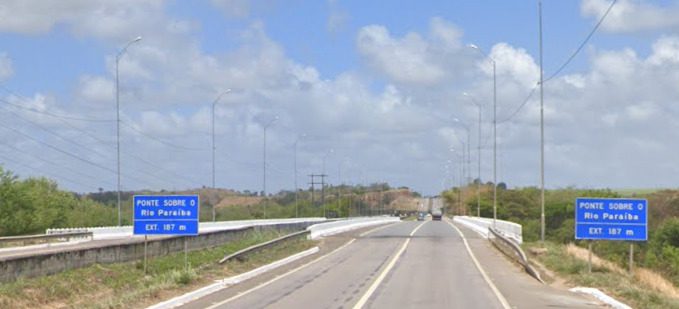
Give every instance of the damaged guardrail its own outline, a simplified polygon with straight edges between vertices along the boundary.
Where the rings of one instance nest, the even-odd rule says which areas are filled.
[[[521,265],[522,265],[527,273],[539,281],[544,284],[544,282],[541,278],[539,273],[531,266],[526,255],[518,244],[509,238],[505,236],[491,227],[488,227],[488,239],[501,251],[506,255],[515,260]]]

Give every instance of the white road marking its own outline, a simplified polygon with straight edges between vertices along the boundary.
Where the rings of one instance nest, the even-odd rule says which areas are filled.
[[[410,241],[410,238],[408,238],[394,256],[386,267],[365,293],[354,306],[353,309],[359,309],[363,307],[384,279],[389,272],[393,267],[398,259],[402,254],[407,247]],[[410,233],[409,237],[412,237],[418,229],[422,227],[426,222],[426,221],[419,225]]]
[[[389,223],[382,226],[380,226],[365,232],[361,233],[359,236],[359,237],[363,237],[369,234],[385,228],[390,226],[394,223]]]
[[[228,303],[262,288],[269,285],[294,273],[306,267],[318,262],[335,253],[348,246],[353,243],[357,239],[353,238],[352,239],[340,247],[327,254],[317,258],[288,272],[277,277],[273,279],[263,283],[249,290],[245,291],[223,301],[214,304],[204,309],[213,309]]]
[[[486,282],[490,287],[493,292],[501,304],[505,309],[512,309],[508,302],[491,280],[486,273],[476,258],[469,245],[463,233],[452,223],[448,220],[445,221],[456,230],[461,237],[466,248],[468,253],[472,259],[477,268]]]

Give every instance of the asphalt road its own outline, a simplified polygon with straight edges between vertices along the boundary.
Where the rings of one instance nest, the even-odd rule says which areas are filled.
[[[245,291],[234,291],[229,288],[188,304],[183,308],[354,308],[358,305],[367,308],[503,308],[498,298],[475,265],[457,231],[445,221],[414,222],[410,221],[391,225],[358,238],[352,243],[310,264],[273,281]]]

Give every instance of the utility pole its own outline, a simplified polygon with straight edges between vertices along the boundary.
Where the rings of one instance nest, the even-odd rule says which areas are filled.
[[[541,242],[544,246],[545,234],[545,188],[544,165],[544,112],[543,73],[543,43],[542,20],[542,1],[538,1],[539,9],[539,40],[540,48],[539,46],[540,70],[540,125],[541,147],[540,167],[541,181]]]
[[[315,186],[317,185],[321,185],[321,202],[323,206],[323,216],[326,217],[326,209],[324,201],[324,191],[326,183],[325,182],[325,178],[328,176],[325,174],[310,174],[309,177],[311,178],[311,182],[309,183],[311,186],[311,204],[315,206],[314,201]],[[317,181],[317,178],[320,178],[320,181]]]
[[[275,122],[280,118],[276,115],[274,118],[265,125],[263,127],[263,165],[262,163],[263,171],[263,192],[265,204],[264,207],[264,216],[265,220],[267,218],[266,213],[266,202],[268,198],[266,190],[266,165],[267,153],[266,149],[267,143],[266,144],[267,138],[267,129]]]
[[[142,38],[140,36],[130,41],[117,53],[115,61],[115,83],[116,105],[116,128],[117,172],[117,197],[118,219],[118,226],[121,226],[122,222],[121,205],[121,173],[120,150],[120,111],[119,88],[119,62],[121,58],[127,50],[132,43],[139,42]]]

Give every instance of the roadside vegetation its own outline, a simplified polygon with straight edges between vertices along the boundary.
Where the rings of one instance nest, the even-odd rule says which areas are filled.
[[[136,262],[112,264],[98,264],[84,268],[66,271],[55,275],[20,280],[12,283],[0,284],[0,308],[142,308],[208,284],[216,280],[235,275],[313,247],[315,242],[302,238],[288,241],[251,255],[244,261],[231,261],[221,265],[217,263],[223,256],[253,245],[276,238],[283,235],[273,231],[261,232],[253,231],[241,239],[214,248],[189,252],[188,259],[190,267],[185,271],[183,252],[149,259],[147,273],[144,274],[142,262]]]
[[[529,255],[531,260],[545,266],[551,271],[542,271],[544,279],[551,283],[562,284],[558,281],[564,280],[571,285],[594,287],[634,308],[679,308],[679,290],[665,278],[645,268],[636,268],[633,275],[628,274],[627,269],[594,255],[592,263],[592,272],[588,273],[587,250],[572,244],[558,244],[550,241],[545,243],[544,247],[537,242],[525,243],[524,247]]]
[[[646,198],[649,202],[649,242],[635,242],[635,264],[660,275],[674,286],[679,286],[679,190],[629,190],[623,191],[566,188],[557,190],[546,190],[545,195],[546,240],[553,245],[548,247],[550,254],[557,254],[570,243],[585,249],[588,243],[574,240],[574,205],[576,197],[607,197],[614,198],[625,197]],[[539,241],[540,235],[540,190],[534,187],[510,189],[504,184],[498,184],[497,215],[499,219],[512,221],[523,225],[523,240],[528,243]],[[465,187],[452,189],[441,193],[447,203],[449,213],[460,213],[475,215],[477,207],[476,184]],[[629,243],[616,241],[596,241],[593,250],[595,254],[617,266],[626,269],[628,259]],[[481,217],[493,217],[492,203],[493,199],[492,184],[482,184],[481,189]],[[574,272],[580,272],[582,268],[575,268]],[[622,295],[617,289],[613,294]],[[546,262],[547,266],[551,268],[551,264]]]
[[[216,204],[216,221],[245,220],[269,218],[318,217],[341,217],[392,214],[398,211],[411,211],[413,197],[420,195],[405,188],[391,188],[386,182],[367,186],[327,186],[323,195],[318,189],[312,194],[310,190],[300,190],[296,196],[294,191],[284,191],[265,197],[260,193],[247,191],[239,192],[223,189],[211,189],[205,188],[182,191],[151,191],[121,192],[122,216],[122,225],[132,225],[132,198],[134,194],[199,194],[201,203],[200,221],[212,221],[212,207]],[[79,194],[60,189],[55,181],[45,178],[21,178],[0,166],[0,236],[9,236],[35,234],[42,234],[49,228],[113,226],[117,225],[117,192],[101,190],[93,193]]]
[[[43,178],[20,179],[11,172],[0,167],[0,236],[7,236],[27,234],[37,234],[44,233],[46,228],[52,228],[113,225],[117,218],[117,213],[115,209],[73,193],[59,190],[56,182]]]

